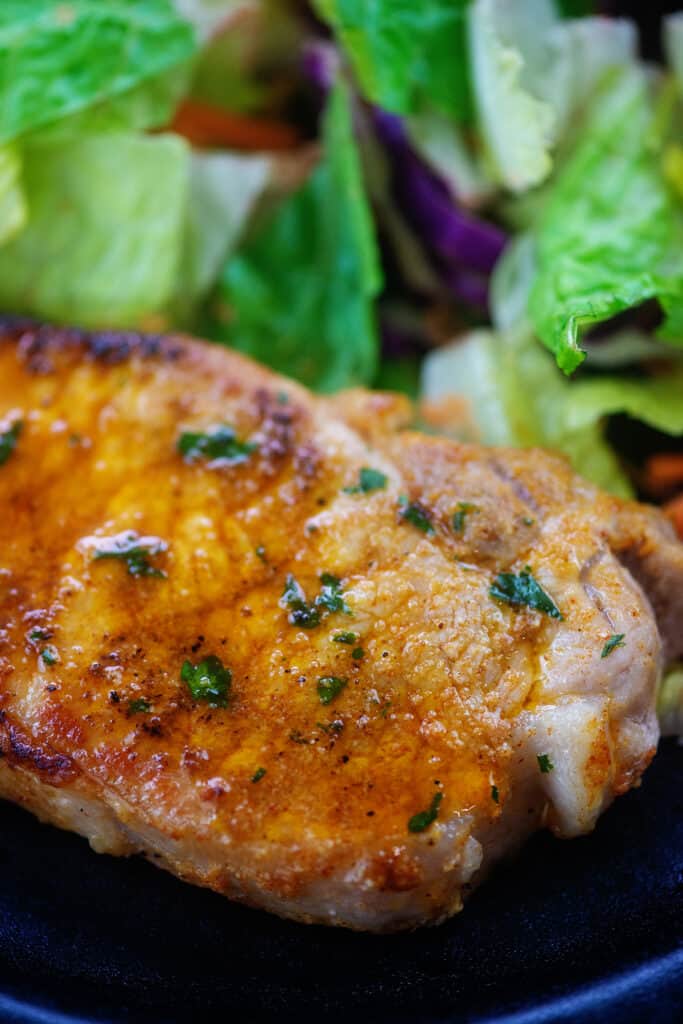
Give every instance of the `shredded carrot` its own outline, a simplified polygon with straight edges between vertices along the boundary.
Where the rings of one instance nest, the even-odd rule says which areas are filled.
[[[183,136],[194,145],[202,147],[216,147],[252,151],[274,151],[291,150],[299,144],[300,138],[295,128],[287,123],[237,114],[195,100],[186,100],[181,103],[170,125],[171,129]]]
[[[679,536],[683,541],[683,492],[674,499],[664,506],[664,510],[672,521]]]
[[[651,456],[647,461],[645,469],[644,484],[646,490],[654,495],[665,495],[683,485],[683,453],[660,453]]]

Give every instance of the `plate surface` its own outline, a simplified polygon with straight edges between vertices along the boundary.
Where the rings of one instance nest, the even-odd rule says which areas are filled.
[[[667,740],[640,788],[615,803],[591,837],[563,843],[541,834],[473,896],[462,913],[443,926],[403,935],[378,937],[293,924],[232,904],[209,892],[191,888],[138,859],[124,861],[93,854],[84,840],[41,825],[11,805],[0,804],[0,1021],[173,1021],[309,1019],[360,1021],[483,1021],[503,1019],[507,1022],[586,1021],[662,1022],[683,1019],[683,749]]]

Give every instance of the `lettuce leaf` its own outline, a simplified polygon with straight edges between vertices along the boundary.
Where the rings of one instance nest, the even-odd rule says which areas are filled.
[[[190,64],[184,64],[155,76],[120,94],[100,100],[85,108],[25,134],[20,140],[21,144],[35,140],[40,142],[76,140],[86,135],[133,132],[162,127],[169,122],[190,81]]]
[[[466,51],[465,11],[470,0],[375,0],[313,0],[316,10],[332,27],[347,52],[365,95],[376,104],[393,113],[405,114],[416,111],[426,100],[436,109],[462,120],[469,118],[471,106]]]
[[[666,53],[669,63],[675,74],[681,89],[683,89],[683,11],[667,16],[664,20],[663,40]]]
[[[257,201],[269,182],[272,171],[271,158],[258,155],[246,155],[218,152],[194,152],[191,156],[188,200],[184,243],[174,300],[175,316],[181,322],[188,322],[196,305],[204,299],[219,276],[226,259],[239,240]]]
[[[536,0],[523,4],[513,4],[503,0],[475,0],[468,12],[469,59],[480,126],[494,173],[498,181],[514,191],[523,191],[542,182],[550,173],[552,162],[550,154],[555,118],[554,108],[541,97],[551,59],[548,48],[548,34],[557,20],[551,0]]]
[[[31,205],[29,222],[21,233],[0,249],[0,306],[5,310],[94,327],[142,325],[144,318],[160,312],[170,300],[177,276],[187,192],[188,152],[185,143],[177,136],[140,137],[125,135],[104,135],[62,143],[34,141],[24,149],[24,186]]]
[[[325,157],[310,178],[228,262],[222,273],[218,296],[220,321],[213,326],[217,337],[277,369],[324,391],[372,381],[377,366],[378,343],[373,304],[381,285],[379,259],[369,207],[364,193],[358,153],[354,142],[348,89],[341,83],[331,92],[324,120]]]
[[[575,149],[559,174],[541,210],[535,233],[537,270],[530,294],[529,312],[536,331],[566,374],[572,372],[586,357],[580,346],[580,330],[590,324],[603,321],[655,297],[669,318],[659,333],[663,339],[683,344],[683,227],[681,213],[663,180],[656,147],[652,146],[653,115],[645,76],[634,68],[619,75],[594,103]]]
[[[169,0],[109,0],[105,3],[94,3],[90,0],[4,0],[0,6],[0,126],[0,142],[5,142],[111,98],[120,96],[186,60],[194,50],[192,27],[176,14]]]
[[[667,736],[683,736],[683,663],[678,663],[670,668],[665,674],[661,682],[657,697],[657,709],[662,735]]]
[[[476,208],[492,198],[495,188],[493,181],[486,173],[477,157],[468,147],[465,136],[451,118],[432,110],[426,110],[407,118],[405,126],[410,141],[426,162],[447,184],[454,196],[466,206]]]
[[[568,429],[581,429],[602,416],[617,413],[624,413],[664,433],[676,436],[683,436],[683,362],[672,364],[665,374],[647,377],[609,376],[598,376],[573,383],[565,407],[565,422]]]
[[[629,497],[631,490],[614,454],[604,438],[601,421],[603,414],[614,410],[595,401],[589,411],[587,403],[573,421],[571,416],[577,384],[566,379],[528,330],[522,328],[496,334],[492,331],[480,330],[430,354],[423,365],[422,396],[431,402],[455,395],[466,397],[470,419],[462,424],[458,433],[461,439],[487,444],[523,447],[538,446],[554,449],[567,455],[577,472],[613,493]]]
[[[21,163],[19,154],[15,146],[11,145],[0,146],[0,246],[19,232],[25,223],[27,215],[27,207],[20,179],[21,175]]]

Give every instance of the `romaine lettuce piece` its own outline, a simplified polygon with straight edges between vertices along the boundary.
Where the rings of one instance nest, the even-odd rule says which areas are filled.
[[[471,106],[466,49],[465,12],[470,0],[373,0],[313,0],[316,10],[333,28],[347,52],[365,95],[383,108],[403,115],[415,111],[427,100],[434,108],[463,120],[469,117]]]
[[[233,250],[245,229],[255,204],[268,184],[273,169],[270,157],[216,152],[195,152],[191,154],[189,190],[184,241],[179,274],[173,302],[175,316],[181,322],[187,323],[198,302],[204,299],[217,279],[228,256]]]
[[[173,4],[180,15],[194,25],[200,38],[206,40],[222,27],[223,23],[232,16],[236,9],[245,6],[245,0],[173,0]],[[250,7],[260,6],[260,0],[251,0]]]
[[[492,197],[495,189],[493,181],[474,154],[469,150],[463,133],[453,119],[434,111],[425,110],[406,119],[405,125],[410,141],[427,163],[448,185],[454,196],[467,207],[476,207]]]
[[[580,429],[596,421],[599,417],[616,413],[624,413],[664,433],[676,436],[683,435],[683,361],[676,361],[662,375],[637,377],[621,376],[598,376],[573,382],[568,392],[564,410],[565,424],[569,430]]]
[[[21,162],[17,147],[10,145],[0,146],[0,246],[19,232],[25,223],[27,215],[27,207],[23,190],[21,184]]]
[[[513,4],[503,0],[474,0],[468,11],[469,56],[475,99],[480,125],[494,173],[498,181],[514,191],[523,191],[542,182],[549,175],[552,165],[550,151],[554,136],[555,113],[552,106],[542,98],[542,89],[551,61],[547,36],[557,19],[551,0],[531,0],[524,4]]]
[[[683,88],[683,11],[667,16],[664,20],[663,40],[667,57],[682,90]]]
[[[381,273],[372,220],[363,188],[359,158],[353,135],[348,89],[340,82],[330,95],[324,121],[324,158],[306,184],[277,210],[270,220],[228,262],[222,274],[218,298],[223,314],[215,329],[219,338],[277,369],[323,391],[372,381],[377,367],[378,342],[373,301],[381,287]]]
[[[168,124],[190,80],[190,64],[182,64],[149,79],[120,94],[99,101],[85,108],[25,134],[20,140],[21,144],[28,143],[35,139],[40,142],[77,140],[86,135],[113,133],[125,133],[163,127]]]
[[[562,21],[553,27],[550,36],[551,44],[557,54],[554,75],[550,76],[550,85],[552,100],[558,119],[558,128],[565,128],[571,116],[586,105],[598,87],[602,85],[608,75],[616,69],[634,66],[638,58],[638,35],[635,23],[625,18],[608,18],[595,16]]]
[[[628,496],[632,492],[614,454],[604,439],[601,422],[602,414],[612,409],[602,409],[596,401],[589,415],[583,415],[572,422],[569,416],[577,384],[568,381],[556,367],[553,360],[525,328],[497,333],[482,329],[430,354],[423,364],[422,397],[431,401],[458,395],[467,399],[469,416],[457,433],[464,440],[488,444],[524,447],[539,446],[557,450],[567,455],[578,472],[613,493]]]
[[[177,276],[187,193],[189,155],[184,141],[176,136],[139,137],[105,134],[66,143],[34,142],[24,148],[24,188],[30,199],[30,218],[22,233],[0,249],[0,305],[4,310],[95,327],[141,325],[145,319],[162,311],[171,298]]]
[[[5,72],[0,78],[0,142],[4,142],[124,93],[186,60],[194,50],[193,33],[190,25],[179,17],[168,0],[109,0],[105,3],[94,3],[90,0],[4,0],[0,6],[0,66]]]
[[[664,676],[660,685],[657,700],[657,711],[661,729],[663,736],[683,736],[683,664],[678,663],[671,668]]]
[[[656,148],[652,145],[653,115],[646,78],[635,67],[619,75],[592,106],[575,149],[555,181],[540,212],[534,233],[537,270],[530,295],[529,312],[537,333],[566,373],[571,373],[586,357],[580,346],[580,332],[585,326],[610,319],[616,314],[656,297],[668,318],[659,336],[675,343],[683,343],[683,223],[680,209],[664,183]]]

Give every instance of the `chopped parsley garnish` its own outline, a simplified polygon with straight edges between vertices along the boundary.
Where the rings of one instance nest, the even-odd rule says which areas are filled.
[[[353,632],[345,631],[334,635],[332,639],[335,642],[347,645],[352,645],[356,643],[359,638],[358,634]]]
[[[265,547],[262,545],[258,545],[255,550],[255,554],[261,561],[265,563],[267,559]]]
[[[52,635],[50,631],[39,627],[34,627],[29,633],[29,639],[33,641],[46,641],[50,639]]]
[[[604,646],[601,653],[601,658],[605,658],[616,648],[625,646],[625,634],[613,634],[607,641]]]
[[[326,676],[319,678],[317,686],[317,690],[319,698],[321,704],[326,705],[330,704],[342,691],[346,687],[348,680],[334,676]]]
[[[151,710],[151,706],[150,702],[143,698],[139,698],[128,701],[127,715],[132,715],[140,713],[147,713]]]
[[[497,785],[491,785],[491,796],[493,801],[497,804],[499,803],[499,791]]]
[[[177,445],[178,450],[187,461],[194,461],[201,458],[211,461],[220,461],[226,464],[235,465],[245,462],[258,447],[255,443],[239,440],[234,429],[230,425],[223,424],[210,427],[204,432],[182,432],[178,440]]]
[[[231,687],[232,673],[216,655],[209,655],[196,665],[192,665],[190,661],[186,660],[181,668],[181,680],[186,683],[193,700],[207,702],[213,707],[226,707],[228,703],[228,698]]]
[[[321,612],[333,613],[342,612],[351,615],[351,610],[344,600],[341,579],[329,573],[324,573],[320,576],[321,590],[312,603],[308,602],[304,590],[292,574],[287,574],[284,591],[279,605],[290,610],[289,623],[308,629],[317,627],[321,620]],[[352,643],[356,638],[354,634],[354,640],[337,641]]]
[[[167,574],[162,570],[151,565],[150,558],[167,550],[167,543],[155,537],[140,537],[134,530],[128,530],[109,538],[102,538],[97,541],[93,556],[94,560],[111,559],[117,559],[126,563],[129,575],[165,578]]]
[[[0,434],[0,466],[5,464],[16,447],[20,435],[23,427],[22,421],[17,421],[9,428]]]
[[[308,745],[311,741],[299,730],[292,730],[289,735],[289,740],[297,744],[304,745]]]
[[[522,519],[523,524],[530,527],[534,525],[535,521],[533,518],[526,516]]]
[[[287,574],[284,591],[280,602],[281,606],[290,609],[289,620],[290,624],[299,626],[306,629],[314,628],[320,624],[320,614],[315,605],[307,603],[305,592],[292,574]]]
[[[359,483],[356,485],[344,487],[343,492],[349,494],[369,493],[373,491],[384,489],[388,481],[387,476],[380,471],[369,467],[362,467],[359,472]]]
[[[424,831],[436,820],[440,804],[443,798],[443,792],[436,792],[428,809],[417,813],[410,818],[408,824],[408,829],[410,832],[417,833]]]
[[[463,533],[465,526],[466,518],[469,513],[475,513],[479,511],[478,506],[468,502],[459,502],[456,510],[453,515],[452,522],[453,530],[457,533]]]
[[[41,659],[45,665],[50,666],[57,664],[59,657],[56,648],[53,646],[48,646],[41,651],[40,656]]]
[[[491,597],[514,606],[526,606],[544,613],[555,619],[563,620],[563,616],[553,600],[542,588],[532,575],[529,566],[518,575],[511,573],[503,573],[497,576],[489,591]]]
[[[316,724],[318,728],[326,734],[338,734],[342,732],[344,728],[344,722],[341,720],[333,720],[331,723],[325,723],[317,722]]]
[[[365,653],[363,648],[359,646],[353,649],[352,654],[352,658],[355,660],[361,660],[364,656]]]
[[[315,606],[323,608],[330,612],[343,612],[347,614],[351,614],[351,610],[344,600],[341,585],[340,579],[333,575],[328,573],[324,573],[320,576],[321,590],[315,601]]]
[[[548,754],[537,755],[537,759],[540,771],[544,774],[550,773],[554,770],[554,766]]]
[[[258,783],[266,774],[266,769],[262,767],[259,767],[251,778],[251,783]]]
[[[435,532],[432,525],[429,511],[418,501],[410,502],[404,494],[399,499],[400,510],[399,514],[402,519],[414,526],[419,530],[427,535],[431,535]]]

